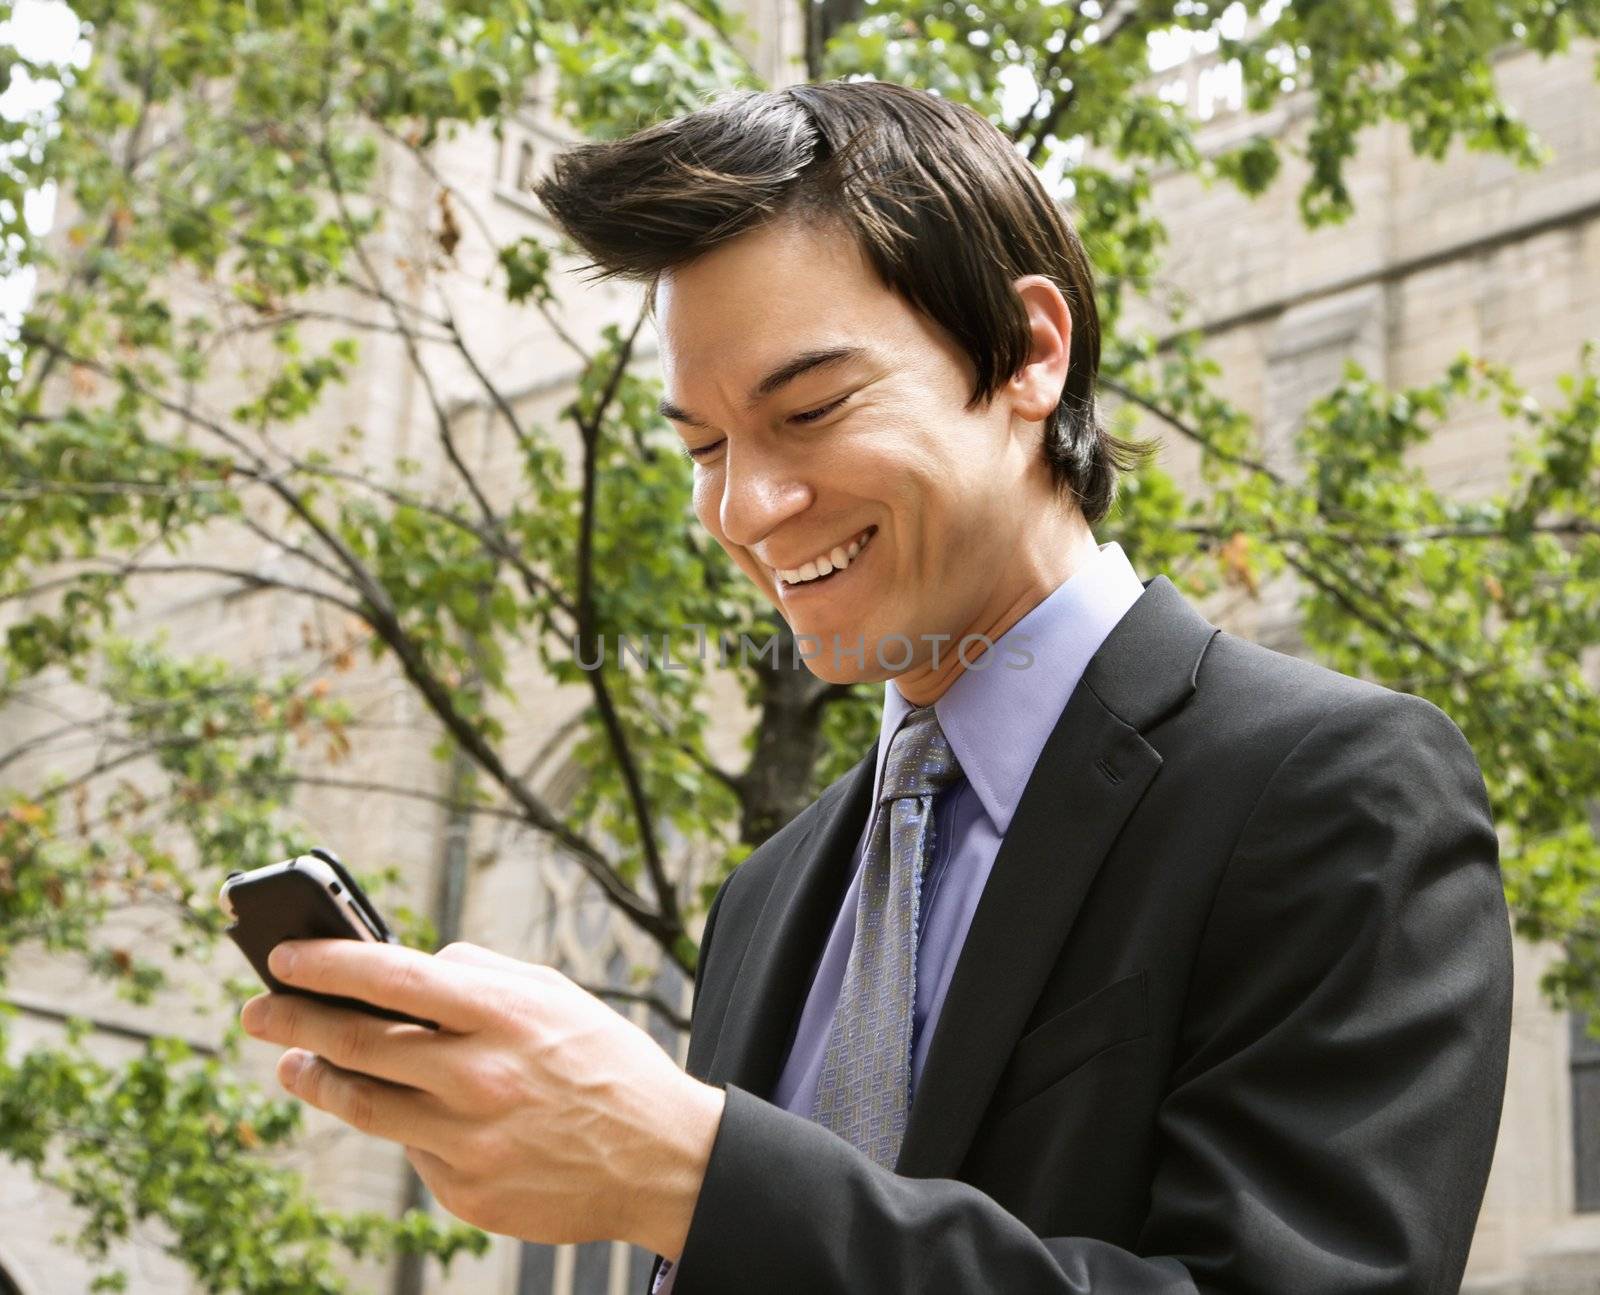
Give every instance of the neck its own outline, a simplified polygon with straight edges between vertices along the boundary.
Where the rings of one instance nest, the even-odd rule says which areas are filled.
[[[916,707],[931,705],[941,697],[967,669],[957,649],[968,636],[979,635],[991,645],[1097,555],[1099,545],[1076,506],[1054,514],[1050,525],[1030,529],[1015,557],[1006,565],[1010,578],[975,621],[942,645],[937,666],[932,665],[932,654],[893,678],[894,684],[906,701]],[[969,663],[980,660],[987,649],[980,646],[965,652]]]

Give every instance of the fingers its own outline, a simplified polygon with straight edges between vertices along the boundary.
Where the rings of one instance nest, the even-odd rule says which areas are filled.
[[[437,959],[459,964],[479,967],[491,971],[512,973],[535,980],[548,981],[561,976],[554,968],[513,958],[469,942],[458,941],[445,946],[435,955]]]
[[[354,998],[438,1023],[442,1028],[465,1034],[485,1023],[484,991],[485,969],[446,961],[407,947],[345,939],[286,940],[273,949],[268,961],[273,974],[290,985]]]
[[[326,1005],[296,994],[266,993],[247,1001],[239,1017],[247,1033],[264,1041],[307,1049],[344,1069],[420,1089],[439,1086],[443,1077],[441,1047],[449,1044],[435,1032],[420,1026],[387,1021],[356,1010]]]
[[[411,1146],[434,1155],[444,1155],[452,1138],[452,1125],[432,1110],[432,1098],[427,1094],[347,1071],[302,1049],[289,1049],[279,1061],[277,1074],[284,1088],[303,1101],[334,1116],[361,1132]]]

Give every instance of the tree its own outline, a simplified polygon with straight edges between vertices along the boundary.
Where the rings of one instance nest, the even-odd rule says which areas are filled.
[[[38,944],[148,1000],[218,940],[217,882],[240,859],[273,859],[307,844],[293,812],[298,789],[339,779],[309,770],[307,742],[332,763],[393,739],[356,717],[335,686],[360,653],[415,693],[459,775],[438,786],[348,783],[352,797],[417,796],[542,832],[685,972],[697,961],[689,922],[728,871],[854,762],[875,731],[878,687],[825,685],[796,662],[792,636],[692,522],[689,467],[654,410],[658,384],[636,362],[642,319],[582,340],[566,327],[552,243],[532,234],[503,241],[436,159],[460,131],[501,130],[539,77],[558,113],[585,135],[613,136],[699,105],[710,91],[761,85],[739,23],[713,0],[644,5],[492,0],[293,5],[96,0],[79,5],[93,58],[48,66],[0,51],[0,87],[21,73],[62,87],[55,117],[0,123],[0,273],[37,266],[41,284],[0,380],[0,701],[12,715],[70,685],[82,701],[56,723],[0,745],[0,977],[16,949]],[[1600,388],[1587,350],[1553,408],[1533,402],[1507,370],[1465,355],[1423,388],[1388,391],[1356,369],[1306,411],[1293,474],[1270,466],[1192,329],[1161,339],[1125,319],[1129,286],[1159,279],[1164,231],[1149,209],[1151,168],[1169,164],[1257,195],[1274,183],[1285,141],[1265,134],[1217,156],[1199,152],[1194,121],[1148,86],[1147,37],[1158,29],[1218,30],[1255,110],[1303,94],[1313,111],[1300,213],[1314,227],[1350,214],[1345,168],[1368,124],[1402,122],[1417,153],[1438,158],[1456,140],[1536,166],[1544,151],[1496,95],[1489,59],[1508,44],[1551,56],[1600,31],[1600,5],[1494,0],[1440,5],[1243,3],[1243,29],[1204,6],[1138,0],[989,6],[829,0],[806,6],[806,74],[900,79],[969,104],[1003,127],[1036,165],[1058,168],[1100,273],[1105,390],[1118,400],[1118,430],[1148,428],[1198,445],[1203,489],[1189,495],[1155,462],[1129,477],[1102,535],[1195,595],[1295,572],[1306,643],[1327,664],[1431,699],[1451,713],[1479,754],[1505,840],[1503,867],[1518,932],[1567,949],[1544,986],[1557,1002],[1600,1003],[1600,856],[1590,815],[1600,783],[1600,709],[1581,659],[1600,622]],[[91,1253],[153,1215],[207,1290],[338,1290],[333,1248],[404,1247],[446,1255],[482,1240],[414,1214],[399,1222],[322,1214],[266,1155],[294,1133],[292,1110],[240,1087],[231,1070],[238,1033],[211,1059],[164,1041],[121,1068],[92,1061],[78,1033],[0,1069],[0,1148],[71,1190]],[[289,665],[189,654],[127,620],[147,590],[198,574],[273,595],[307,625],[306,654]],[[396,345],[429,407],[437,467],[363,464],[359,419],[332,444],[311,434],[366,353]],[[720,768],[705,745],[707,660],[633,674],[600,650],[622,634],[657,641],[698,624],[780,648],[734,669],[756,716],[742,769]],[[541,318],[582,369],[573,394],[549,426],[532,418],[456,303],[488,265],[492,290]],[[585,689],[577,802],[558,813],[507,753],[522,714],[507,670],[533,654],[557,680]],[[1493,402],[1513,432],[1515,480],[1496,498],[1468,503],[1437,494],[1406,457],[1470,402]],[[468,458],[446,375],[466,376],[514,479],[487,478]],[[409,185],[432,194],[427,257],[393,255],[394,197]],[[40,238],[23,221],[24,194],[48,183],[71,201],[63,235]],[[162,915],[161,947],[128,949],[106,936],[110,917],[133,906]],[[712,849],[721,865],[688,889],[671,837]],[[1032,106],[1007,113],[1001,87],[1022,68],[1033,80]],[[52,779],[33,771],[75,748],[95,752]],[[228,556],[267,546],[269,566]]]

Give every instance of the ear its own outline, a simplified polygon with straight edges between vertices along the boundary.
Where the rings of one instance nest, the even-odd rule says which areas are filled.
[[[1032,422],[1041,422],[1048,418],[1059,404],[1068,376],[1072,334],[1072,318],[1063,294],[1052,280],[1042,275],[1027,275],[1012,281],[1027,312],[1031,340],[1029,357],[1009,382],[1008,389],[1016,415]]]

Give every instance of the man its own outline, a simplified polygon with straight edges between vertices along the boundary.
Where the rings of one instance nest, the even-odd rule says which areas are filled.
[[[1077,1295],[1450,1293],[1458,1289],[1498,1130],[1509,1042],[1511,939],[1486,791],[1467,742],[1437,706],[1247,643],[1209,625],[1162,575],[1141,581],[1118,546],[1093,540],[1132,448],[1107,436],[1093,412],[1098,340],[1090,270],[1077,239],[1030,169],[980,116],[930,95],[883,83],[833,83],[729,98],[623,140],[573,149],[537,188],[553,215],[602,270],[650,284],[672,419],[694,461],[696,516],[815,651],[808,666],[827,680],[885,680],[881,734],[855,767],[737,868],[714,897],[703,937],[685,1084],[551,972],[459,947],[429,960],[313,947],[313,983],[455,1022],[461,1038],[421,1039],[326,1008],[265,1004],[262,1035],[322,1053],[307,1098],[397,1141],[461,1216],[538,1240],[622,1235],[659,1251],[653,1287],[688,1295],[722,1292],[1073,1292]],[[349,1073],[374,1067],[426,1094],[403,1098]],[[442,1054],[473,1098],[436,1079]]]

